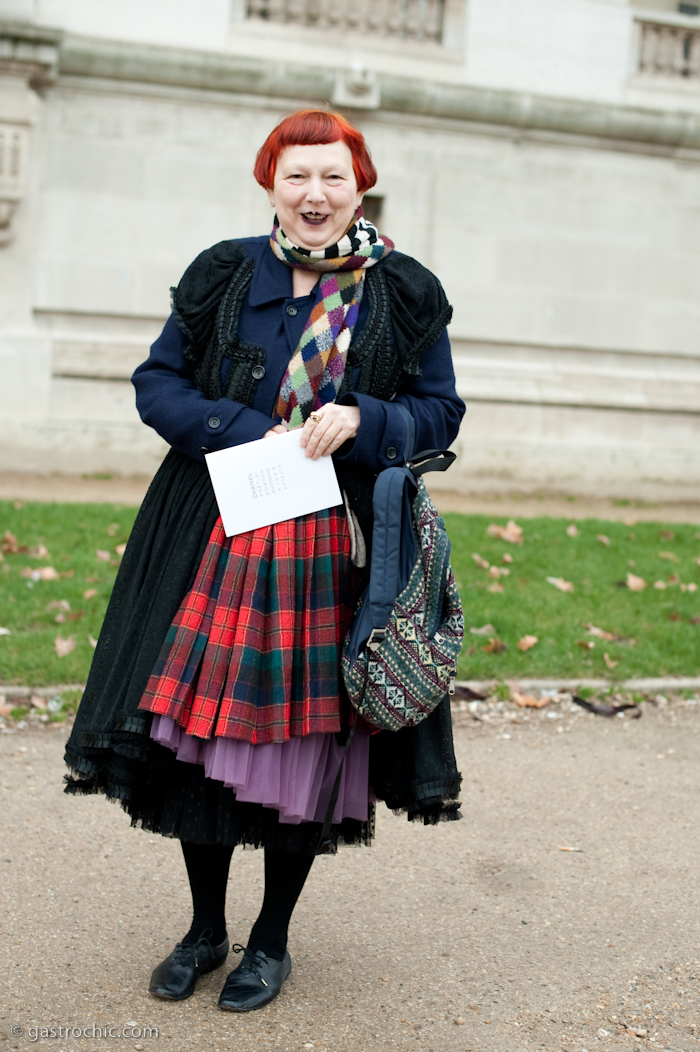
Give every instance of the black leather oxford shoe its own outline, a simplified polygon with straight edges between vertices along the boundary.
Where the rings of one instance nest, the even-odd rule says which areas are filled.
[[[171,1000],[180,1000],[188,998],[193,993],[197,981],[200,976],[214,970],[223,964],[229,952],[228,936],[220,945],[212,947],[206,935],[213,933],[208,928],[194,945],[185,945],[178,943],[172,953],[154,969],[148,991],[155,996]]]
[[[279,993],[282,985],[292,970],[291,959],[287,950],[282,961],[277,961],[267,956],[261,951],[252,952],[240,945],[233,945],[233,952],[244,952],[244,957],[240,964],[228,977],[218,1002],[218,1007],[225,1011],[246,1012],[261,1008],[271,1002]]]

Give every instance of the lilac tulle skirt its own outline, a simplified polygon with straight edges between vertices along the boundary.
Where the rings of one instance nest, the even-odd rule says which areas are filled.
[[[206,776],[234,790],[238,801],[256,803],[279,811],[279,823],[323,822],[343,750],[332,733],[316,733],[279,743],[253,745],[236,739],[221,737],[205,740],[188,736],[170,717],[155,715],[152,723],[151,738],[174,751],[179,761],[203,765]],[[369,734],[357,731],[346,755],[333,821],[336,825],[345,817],[367,822],[369,801],[375,798],[369,787]]]

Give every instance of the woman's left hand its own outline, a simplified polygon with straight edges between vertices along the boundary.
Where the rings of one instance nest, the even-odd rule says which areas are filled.
[[[306,456],[316,460],[323,456],[327,456],[337,451],[343,443],[356,436],[360,425],[360,409],[356,406],[327,403],[313,414],[321,419],[316,421],[309,417],[303,427],[300,443],[306,450]]]

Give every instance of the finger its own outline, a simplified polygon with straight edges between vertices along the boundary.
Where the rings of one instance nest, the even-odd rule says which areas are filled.
[[[330,425],[319,438],[316,444],[314,452],[314,458],[317,459],[322,456],[327,455],[340,445],[342,441],[337,441],[345,430],[340,422],[336,421],[335,423]]]

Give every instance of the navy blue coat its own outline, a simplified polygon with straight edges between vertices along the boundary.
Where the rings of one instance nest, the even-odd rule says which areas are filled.
[[[308,296],[293,297],[291,269],[274,255],[267,236],[240,240],[248,255],[256,261],[251,284],[242,305],[238,327],[240,338],[265,347],[265,376],[257,383],[252,408],[230,399],[208,400],[196,387],[193,370],[183,355],[184,338],[172,315],[151,349],[149,358],[135,370],[132,380],[136,390],[136,405],[142,420],[157,431],[173,448],[196,460],[203,461],[202,447],[212,451],[260,439],[280,417],[274,415],[280,384],[289,361],[297,347],[306,322],[320,295],[320,282]],[[410,410],[416,425],[416,450],[432,448],[446,449],[456,438],[466,406],[456,393],[450,346],[446,329],[420,359],[421,375],[408,377],[395,397]],[[334,459],[377,472],[401,462],[406,438],[404,422],[391,403],[365,394],[347,394],[339,401],[359,405],[362,418],[357,436],[334,455]],[[368,314],[368,299],[363,299],[353,337],[359,336]],[[231,362],[224,360],[222,371],[223,382]]]

